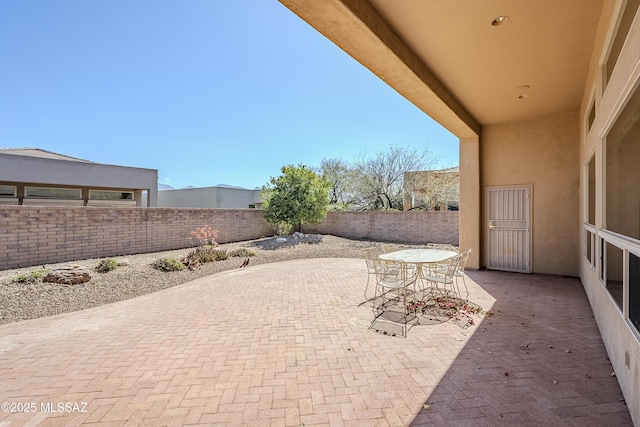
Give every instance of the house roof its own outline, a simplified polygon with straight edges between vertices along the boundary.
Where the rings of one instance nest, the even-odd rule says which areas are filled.
[[[459,173],[459,167],[457,166],[453,167],[443,169],[435,170],[434,170],[430,172],[439,173]]]
[[[59,160],[79,162],[88,163],[95,163],[90,161],[53,152],[37,148],[30,148],[0,148],[0,154],[5,154],[50,159]]]
[[[604,0],[548,0],[526,1],[500,0],[433,0],[423,1],[371,0],[367,2],[348,0],[279,0],[285,5],[426,113],[459,137],[464,138],[479,135],[481,126],[518,121],[524,119],[579,110],[584,91]],[[498,16],[508,16],[501,25],[491,25]]]
[[[434,170],[418,171],[412,171],[406,173],[410,174],[428,174],[426,173],[433,174],[455,173],[459,173],[459,166],[454,166],[456,167],[452,167],[443,169]]]

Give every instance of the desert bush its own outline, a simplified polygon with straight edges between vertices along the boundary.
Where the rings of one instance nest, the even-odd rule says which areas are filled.
[[[239,248],[233,250],[228,253],[229,256],[234,257],[249,257],[256,256],[255,252],[249,249],[245,248]]]
[[[105,259],[100,261],[96,267],[95,270],[98,272],[105,273],[114,270],[118,266],[118,262],[114,259],[110,258],[109,259]]]
[[[185,256],[180,259],[180,262],[187,268],[191,270],[192,270],[198,267],[201,263],[199,255],[196,250],[190,252]]]
[[[153,262],[152,267],[165,272],[185,270],[186,266],[182,262],[173,258],[161,258]]]
[[[193,270],[194,269],[205,263],[223,260],[227,259],[228,257],[226,250],[222,250],[214,246],[209,245],[205,245],[197,248],[189,253],[180,260],[186,267]]]
[[[40,279],[50,272],[50,270],[43,269],[39,270],[33,271],[29,273],[24,273],[19,275],[15,278],[13,280],[14,283],[32,283]]]
[[[200,262],[204,263],[208,262],[212,262],[216,260],[216,252],[220,252],[215,246],[209,245],[205,245],[196,249],[196,253],[200,261]]]
[[[215,260],[215,261],[219,261],[226,260],[228,257],[227,251],[225,250],[214,250],[213,252]]]

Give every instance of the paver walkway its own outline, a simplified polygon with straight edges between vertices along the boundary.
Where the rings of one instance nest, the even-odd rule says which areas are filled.
[[[386,336],[367,329],[373,316],[369,305],[359,306],[367,277],[364,261],[349,259],[315,259],[261,265],[218,274],[143,297],[78,312],[0,326],[0,400],[17,410],[34,409],[31,413],[0,412],[0,426],[241,425],[354,425],[443,425],[632,425],[582,288],[577,279],[489,272],[469,272],[471,300],[496,314],[478,318],[475,326],[464,329],[452,322],[412,327],[405,338]]]

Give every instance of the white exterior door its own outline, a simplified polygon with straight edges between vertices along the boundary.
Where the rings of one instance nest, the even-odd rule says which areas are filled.
[[[487,269],[531,273],[531,186],[513,186],[511,187],[487,187],[486,192],[487,220]]]

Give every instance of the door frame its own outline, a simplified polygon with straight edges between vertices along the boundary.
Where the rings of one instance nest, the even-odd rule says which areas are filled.
[[[505,185],[485,186],[485,195],[484,199],[485,209],[485,223],[484,228],[486,237],[484,246],[486,256],[485,263],[488,269],[496,271],[504,271],[528,273],[533,273],[533,184],[517,184],[515,185]],[[489,190],[518,190],[525,189],[528,195],[528,220],[527,224],[528,246],[528,249],[527,271],[513,270],[507,270],[490,268],[489,266],[490,246],[489,248],[490,240],[489,236],[490,230],[489,225],[490,217],[489,212],[490,206],[488,197],[489,197]]]

